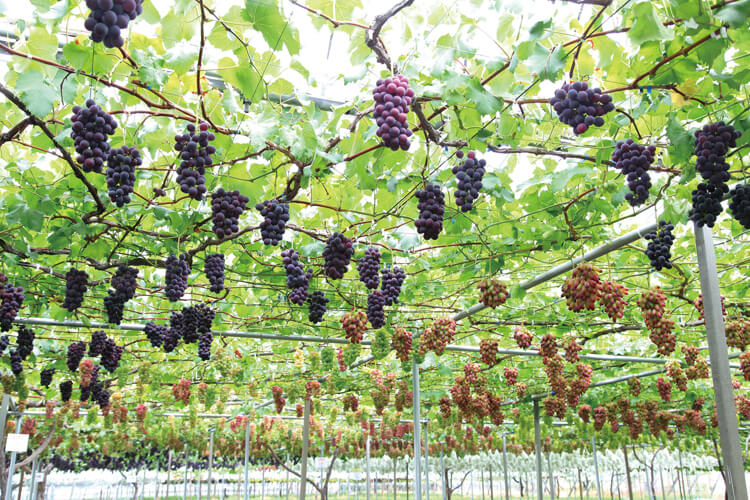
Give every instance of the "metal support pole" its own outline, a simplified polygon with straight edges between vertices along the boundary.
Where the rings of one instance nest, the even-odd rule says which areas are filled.
[[[215,430],[212,428],[210,431],[209,449],[208,466],[208,476],[207,481],[208,485],[207,490],[207,498],[211,500],[212,488],[213,459],[214,449],[214,434]]]
[[[30,495],[29,500],[35,500],[36,494],[36,478],[38,462],[36,458],[32,461],[32,465],[31,484],[29,490]]]
[[[186,500],[187,492],[187,480],[188,476],[189,458],[189,447],[187,444],[185,447],[185,461],[184,470],[183,487],[183,491],[182,500]]]
[[[503,466],[504,472],[505,499],[509,500],[509,483],[507,459],[506,436],[504,433],[502,436]]]
[[[248,491],[249,479],[248,475],[249,473],[249,434],[250,430],[249,419],[246,423],[245,435],[244,452],[244,489],[243,487],[244,495],[244,500],[249,500],[249,489]]]
[[[543,500],[542,466],[541,443],[540,414],[538,398],[533,401],[534,428],[535,434],[535,444],[536,466],[536,473],[537,479],[536,483],[537,489],[537,500]]]
[[[721,451],[724,462],[728,500],[744,500],[748,498],[742,453],[739,436],[731,379],[717,270],[711,229],[705,226],[701,227],[694,226],[708,344],[720,434]]]
[[[168,453],[167,475],[166,488],[165,498],[169,499],[170,481],[171,477],[172,455],[172,450],[170,449]]]
[[[303,437],[301,463],[300,483],[299,494],[299,500],[305,500],[307,476],[307,464],[309,444],[310,412],[311,401],[310,397],[306,397],[305,400],[303,418],[304,416],[303,431]]]
[[[285,492],[285,496],[286,500],[289,500],[290,480],[289,482],[289,470],[290,469],[286,468],[286,479]],[[287,453],[286,462],[289,463],[289,456]]]
[[[550,492],[550,496],[551,500],[554,500],[555,496],[555,491],[554,478],[552,472],[550,454],[548,451],[546,455],[547,461],[549,478]]]
[[[368,432],[366,443],[366,500],[370,500],[370,441],[370,436]]]
[[[10,463],[8,469],[8,476],[6,486],[6,491],[5,500],[12,500],[12,492],[13,478],[16,461],[17,457],[17,454],[14,450],[11,455]],[[23,417],[21,416],[17,419],[16,426],[16,431],[20,430]],[[2,429],[3,434],[6,429]],[[4,453],[3,458],[4,460]]]
[[[627,445],[623,445],[624,460],[628,491],[628,496],[629,500],[633,500],[633,490],[632,485],[631,474],[628,457],[627,449]]]
[[[415,500],[422,500],[421,489],[421,458],[420,405],[420,396],[419,369],[414,359],[412,358],[413,397],[413,428],[414,444],[414,486]]]
[[[262,466],[261,471],[261,500],[265,500],[265,466]],[[322,483],[321,481],[321,485],[322,487]]]
[[[593,457],[597,487],[597,491],[598,499],[602,500],[601,488],[598,463],[596,442],[595,440],[595,436],[592,436],[591,440],[592,442],[592,447]]]
[[[430,489],[429,474],[429,468],[428,459],[429,455],[428,434],[428,423],[429,422],[425,421],[424,426],[424,445],[425,455],[424,459],[425,475],[425,499],[429,500]]]
[[[443,500],[447,500],[447,488],[445,474],[446,474],[445,469],[444,453],[441,446],[441,461],[440,472],[442,487],[443,494],[442,496]]]

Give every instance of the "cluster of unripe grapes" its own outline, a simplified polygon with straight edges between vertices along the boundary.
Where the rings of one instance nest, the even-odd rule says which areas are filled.
[[[750,381],[750,352],[745,352],[740,355],[740,369],[742,372],[743,376],[746,380]]]
[[[236,190],[232,191],[226,191],[222,188],[218,188],[211,196],[212,220],[212,230],[219,240],[239,232],[239,218],[244,211],[247,203],[249,199]]]
[[[347,271],[352,256],[354,252],[352,241],[339,232],[334,232],[327,240],[323,253],[324,261],[324,273],[331,279],[341,279]]]
[[[391,339],[391,346],[395,352],[397,359],[403,363],[408,362],[410,359],[412,347],[412,334],[403,327],[397,327]]]
[[[381,270],[382,282],[381,290],[385,299],[385,305],[390,305],[398,303],[398,299],[401,291],[401,289],[406,277],[404,270],[399,267],[395,266],[393,267],[386,267]]]
[[[671,256],[671,247],[675,239],[671,232],[674,230],[674,224],[668,224],[665,220],[660,220],[658,224],[657,230],[647,233],[644,238],[650,240],[648,244],[645,252],[649,259],[652,267],[657,271],[661,271],[663,268],[668,269],[672,269]]]
[[[729,209],[735,219],[746,229],[750,229],[750,185],[744,184],[737,184],[730,192],[730,198]]]
[[[106,176],[109,196],[111,201],[119,207],[122,207],[131,201],[130,195],[133,191],[136,178],[135,173],[136,167],[142,165],[142,161],[139,150],[133,147],[123,146],[123,147],[110,150],[107,160],[107,165]]]
[[[681,367],[679,361],[673,360],[666,363],[666,374],[671,380],[677,388],[681,391],[685,392],[687,389],[687,382],[688,380],[683,369]]]
[[[173,385],[172,390],[174,396],[178,401],[182,401],[186,405],[188,405],[191,393],[191,381],[183,378],[181,378],[178,382]]]
[[[704,307],[703,303],[702,292],[693,302],[694,307],[696,308],[699,314],[699,320],[704,320]],[[726,316],[727,312],[724,303],[724,297],[720,296],[721,307],[722,311],[722,316]]]
[[[368,247],[365,251],[364,257],[358,262],[357,267],[360,281],[365,284],[366,287],[373,290],[378,288],[380,284],[380,278],[379,274],[380,270],[380,263],[381,255],[379,250],[374,247]]]
[[[596,431],[600,431],[603,427],[607,420],[608,415],[608,411],[604,406],[600,406],[593,409],[593,419],[594,427]]]
[[[674,323],[665,311],[666,297],[658,286],[643,293],[638,299],[637,304],[641,310],[642,316],[646,325],[650,331],[649,339],[657,346],[657,352],[662,355],[666,356],[672,353],[676,346],[676,337],[672,332],[674,327]]]
[[[284,390],[279,386],[273,385],[272,390],[273,400],[275,405],[275,409],[277,414],[281,414],[285,405],[286,401],[282,395]]]
[[[565,298],[569,309],[574,312],[579,312],[585,309],[590,310],[594,310],[597,302],[601,296],[601,282],[598,273],[602,271],[592,264],[584,262],[578,265],[574,270],[570,279],[565,282],[562,287],[562,294]]]
[[[480,300],[485,306],[493,308],[493,309],[505,303],[509,295],[506,285],[497,280],[483,280],[477,285],[480,292]]]
[[[601,127],[604,123],[602,116],[615,109],[611,96],[603,93],[600,88],[590,88],[586,82],[575,82],[565,83],[561,88],[555,91],[555,95],[549,100],[561,122],[571,126],[575,134],[581,134],[587,131],[589,127],[594,126]]]
[[[342,325],[344,329],[346,338],[353,344],[358,344],[363,340],[364,333],[367,329],[367,315],[361,311],[353,311],[350,313],[345,313],[342,318]]]
[[[142,13],[143,5],[143,0],[86,0],[86,6],[92,10],[84,23],[84,27],[89,31],[91,40],[95,42],[101,42],[108,48],[122,47],[125,43],[122,34],[128,27],[129,23]]]
[[[418,233],[424,235],[425,240],[437,239],[443,227],[443,221],[445,206],[444,195],[437,184],[427,183],[424,188],[416,191],[415,195],[419,200],[418,205],[419,215],[415,223]]]
[[[517,380],[519,373],[517,369],[513,367],[506,367],[504,370],[504,377],[506,385],[510,387],[517,385]]]
[[[367,318],[374,329],[378,329],[385,325],[385,314],[384,312],[385,298],[380,290],[373,290],[368,296]]]
[[[72,127],[71,136],[74,141],[74,146],[78,155],[76,160],[81,166],[84,172],[92,172],[101,173],[110,151],[110,145],[107,137],[113,134],[118,125],[114,118],[99,107],[93,99],[87,99],[84,107],[78,106],[73,106]]]
[[[187,254],[182,254],[178,257],[172,254],[165,261],[166,271],[166,279],[165,294],[169,301],[174,302],[178,301],[184,294],[188,285],[187,280],[190,273],[190,267]]]
[[[261,236],[264,244],[268,246],[274,246],[279,244],[283,237],[285,231],[286,225],[290,218],[289,213],[289,204],[273,199],[256,204],[255,208],[259,211],[264,218],[263,222],[260,224]]]
[[[193,200],[201,201],[207,190],[205,184],[205,168],[213,164],[211,155],[216,152],[216,148],[209,143],[215,139],[215,135],[208,130],[208,124],[200,123],[198,132],[193,123],[187,125],[187,130],[185,134],[175,136],[175,150],[180,152],[180,164],[177,169],[177,180],[182,192],[187,193]]]
[[[462,163],[453,167],[451,172],[456,176],[457,182],[457,189],[454,194],[458,206],[462,212],[470,211],[473,207],[473,202],[479,197],[479,190],[483,189],[482,180],[485,173],[486,160],[482,159],[477,159],[475,152],[469,152]],[[456,157],[463,160],[464,152],[460,150],[456,152]]]
[[[657,390],[661,398],[666,402],[670,401],[672,396],[671,392],[672,386],[670,382],[662,377],[658,377],[656,381]]]
[[[327,305],[330,299],[327,298],[322,291],[314,291],[308,298],[308,320],[316,324],[321,322],[327,309]]]
[[[612,156],[612,161],[617,169],[621,171],[626,178],[631,193],[628,193],[625,198],[634,207],[643,204],[648,198],[651,185],[650,177],[648,171],[654,160],[655,146],[645,146],[637,144],[632,138],[625,141],[618,141],[616,148]]]
[[[66,272],[66,284],[65,297],[62,306],[70,312],[73,312],[81,306],[83,302],[83,297],[87,290],[88,278],[88,272],[80,270],[71,269]]]
[[[210,254],[206,256],[204,264],[204,271],[210,283],[210,291],[214,293],[220,293],[224,288],[224,280],[225,258],[224,254],[220,254]]]
[[[735,347],[743,351],[744,351],[747,345],[750,345],[750,321],[743,319],[738,319],[736,320],[728,321],[726,325],[726,332],[727,344],[732,347]]]
[[[456,322],[450,318],[439,318],[426,328],[420,340],[419,347],[419,353],[424,354],[429,351],[433,351],[437,355],[441,355],[444,351],[446,347],[453,339],[455,335]]]
[[[480,358],[482,362],[489,366],[494,366],[497,362],[498,342],[490,339],[481,339],[479,347],[480,351]]]
[[[601,295],[599,301],[610,319],[615,322],[623,316],[626,303],[623,296],[627,295],[628,289],[614,281],[603,280],[600,287]]]
[[[407,116],[411,102],[414,96],[414,92],[409,86],[409,79],[402,75],[397,75],[384,79],[379,79],[373,92],[375,104],[373,115],[378,127],[377,134],[383,141],[385,145],[395,151],[400,148],[405,151],[409,149],[412,132],[407,123]]]
[[[312,270],[305,271],[303,266],[299,261],[299,253],[293,249],[286,249],[281,254],[286,273],[286,282],[287,286],[291,291],[288,296],[289,301],[297,305],[303,305],[308,298],[309,281],[312,275]]]
[[[525,329],[516,327],[513,337],[519,347],[520,348],[525,349],[531,346],[533,338],[533,335]]]

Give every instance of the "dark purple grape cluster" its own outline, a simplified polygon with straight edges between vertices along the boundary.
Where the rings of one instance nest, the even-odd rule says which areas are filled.
[[[59,386],[60,394],[62,402],[65,403],[69,401],[72,395],[73,382],[69,380],[60,383]]]
[[[213,339],[213,335],[209,332],[207,333],[202,333],[199,338],[198,343],[198,355],[201,359],[206,361],[210,359],[211,355],[211,346]]]
[[[469,152],[466,159],[459,165],[453,166],[452,171],[457,180],[457,189],[454,194],[457,206],[464,212],[470,211],[473,207],[473,202],[478,198],[479,190],[483,188],[482,179],[485,173],[486,160],[482,159],[476,159],[476,152]],[[464,155],[463,151],[458,150],[456,155],[459,159],[463,159]]]
[[[163,339],[163,347],[165,352],[169,353],[173,351],[178,346],[179,342],[182,337],[182,332],[181,328],[177,329],[172,326],[172,318],[170,318],[170,328],[166,332]]]
[[[213,165],[211,155],[216,152],[216,147],[208,143],[216,138],[213,133],[208,131],[207,123],[201,123],[197,132],[194,124],[187,124],[187,133],[175,136],[175,150],[179,151],[181,161],[177,171],[177,180],[182,192],[186,193],[192,198],[198,201],[202,200],[206,192],[205,179],[205,167]]]
[[[726,184],[720,186],[711,183],[701,182],[691,194],[692,200],[692,207],[689,213],[689,218],[700,227],[704,226],[713,227],[718,217],[723,210],[722,203],[724,195],[728,190]]]
[[[86,352],[86,343],[82,341],[72,342],[68,347],[67,352],[66,364],[71,371],[76,371]]]
[[[198,333],[208,333],[211,331],[213,319],[215,318],[216,310],[211,308],[208,304],[202,303],[193,307],[195,318],[195,328]]]
[[[697,157],[696,170],[701,174],[702,178],[711,184],[718,185],[725,184],[730,178],[728,171],[730,166],[724,160],[730,148],[736,147],[736,139],[741,136],[741,132],[737,130],[731,125],[727,125],[722,121],[706,125],[694,133],[695,137],[694,143],[695,147],[694,153]]]
[[[21,374],[23,370],[23,359],[17,349],[13,349],[10,353],[10,361],[12,373],[17,376]]]
[[[380,290],[373,290],[368,296],[367,318],[373,328],[378,329],[385,325],[385,315],[384,310],[385,300],[383,294]]]
[[[113,290],[110,290],[108,295],[104,299],[105,310],[107,311],[108,323],[118,325],[120,324],[123,318],[124,306],[126,301]]]
[[[674,228],[673,224],[667,224],[665,220],[660,220],[658,226],[657,230],[648,233],[643,237],[649,241],[645,254],[649,257],[651,265],[656,271],[661,271],[663,268],[668,269],[672,269],[671,256],[671,247],[675,239],[672,233]]]
[[[40,373],[40,385],[47,388],[51,385],[54,375],[56,371],[55,368],[45,368]]]
[[[382,269],[382,284],[381,288],[385,301],[385,305],[390,305],[398,303],[398,298],[400,294],[403,283],[405,281],[406,275],[402,268],[395,266],[393,268],[387,267]]]
[[[425,240],[437,239],[443,227],[443,220],[445,205],[444,196],[440,188],[437,184],[427,183],[424,189],[417,190],[415,194],[419,201],[418,204],[419,216],[415,223],[418,233],[424,235]]]
[[[35,338],[35,333],[31,329],[21,326],[18,331],[16,342],[16,350],[21,359],[24,360],[33,352],[33,345]]]
[[[619,169],[626,178],[631,193],[626,194],[626,198],[631,206],[637,206],[643,204],[648,198],[651,185],[650,177],[648,171],[654,160],[655,146],[645,146],[637,144],[632,138],[625,141],[619,141],[612,156],[612,160],[615,164],[615,168]]]
[[[131,201],[130,195],[133,191],[136,179],[135,172],[136,168],[142,164],[142,161],[139,150],[134,147],[123,146],[122,148],[112,149],[109,154],[107,162],[108,166],[106,173],[108,192],[111,201],[119,207],[122,207]]]
[[[339,232],[335,232],[327,239],[325,248],[323,252],[325,274],[331,279],[341,279],[348,270],[348,266],[354,251],[352,241]]]
[[[365,251],[365,256],[358,262],[357,269],[360,276],[359,280],[363,282],[368,289],[377,289],[380,284],[380,279],[379,274],[381,253],[376,247],[368,247]]]
[[[218,239],[222,239],[238,232],[239,232],[239,218],[245,209],[249,199],[235,190],[230,192],[220,188],[211,194],[212,220],[213,225],[212,229]]]
[[[9,339],[8,335],[4,335],[0,336],[0,355],[4,353],[10,343],[10,339]]]
[[[324,315],[327,309],[327,305],[330,299],[327,298],[322,291],[315,291],[308,297],[309,311],[308,318],[311,322],[316,324],[321,322]]]
[[[224,288],[224,279],[225,259],[224,254],[210,254],[206,256],[204,267],[204,271],[211,285],[209,290],[214,293],[220,293]]]
[[[97,385],[92,388],[92,392],[93,398],[101,409],[109,407],[110,398],[110,394],[108,390],[101,388]]]
[[[178,332],[179,337],[183,339],[185,343],[193,343],[198,340],[197,325],[198,320],[197,313],[192,307],[183,307],[182,312],[172,312],[170,316],[170,331]]]
[[[21,308],[25,297],[22,287],[15,287],[7,282],[4,286],[0,285],[0,331],[10,331],[12,324]]]
[[[272,199],[257,204],[255,208],[259,211],[264,218],[264,220],[260,225],[262,239],[265,245],[278,245],[282,239],[285,231],[286,224],[289,220],[289,204],[280,202],[276,199]]]
[[[101,354],[101,366],[111,373],[115,371],[119,365],[124,349],[123,347],[116,344],[114,340],[107,338]]]
[[[110,145],[108,141],[108,136],[112,135],[118,126],[113,117],[101,109],[93,99],[87,99],[85,107],[73,106],[72,127],[71,137],[74,141],[75,148],[78,155],[76,160],[81,166],[84,172],[92,172],[101,173],[110,150]]]
[[[144,331],[146,335],[152,346],[157,348],[162,346],[168,331],[168,327],[164,325],[160,325],[153,322],[148,322],[145,326]]]
[[[105,348],[108,338],[107,334],[103,330],[99,330],[92,333],[90,342],[89,343],[89,356],[98,356],[102,354]]]
[[[573,129],[575,134],[581,134],[587,131],[589,127],[594,126],[601,127],[604,123],[602,116],[615,109],[611,96],[603,93],[600,88],[590,88],[586,82],[576,82],[566,83],[559,89],[555,91],[555,95],[549,100],[561,122],[570,125]]]
[[[409,79],[402,75],[394,75],[396,76],[377,80],[373,95],[375,103],[373,116],[378,127],[377,134],[386,146],[396,151],[400,148],[405,151],[409,149],[412,132],[407,123],[407,114],[415,92],[409,86]]]
[[[744,184],[738,184],[730,192],[730,199],[729,208],[733,216],[741,225],[747,229],[750,229],[750,185]]]
[[[137,277],[139,273],[137,268],[130,267],[124,264],[120,264],[117,270],[111,280],[111,286],[115,289],[116,295],[126,302],[135,296],[137,285]]]
[[[176,302],[183,296],[188,285],[187,281],[190,271],[190,267],[188,262],[188,258],[186,254],[181,254],[178,259],[174,254],[170,254],[165,263],[166,267],[166,281],[165,294],[169,301]]]
[[[71,269],[66,272],[66,286],[65,297],[62,306],[70,312],[72,312],[79,308],[82,304],[84,295],[87,290],[88,274],[84,271],[80,271],[75,269]]]
[[[303,305],[308,297],[309,281],[312,275],[312,270],[305,271],[303,266],[299,261],[299,253],[293,249],[286,249],[281,254],[286,273],[286,282],[287,286],[291,291],[288,295],[289,301],[297,305]]]
[[[85,28],[91,32],[90,37],[93,42],[101,42],[108,48],[122,47],[124,43],[122,34],[127,28],[129,23],[142,13],[143,5],[143,0],[86,0],[86,4],[91,10],[84,24]]]

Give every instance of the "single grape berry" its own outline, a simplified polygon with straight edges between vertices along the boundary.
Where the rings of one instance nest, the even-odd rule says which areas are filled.
[[[395,266],[392,268],[386,267],[381,270],[381,279],[382,283],[381,288],[385,301],[385,305],[397,304],[401,289],[406,277],[405,271],[399,267]]]
[[[589,88],[586,82],[575,81],[563,84],[560,89],[556,90],[554,95],[549,102],[553,107],[561,122],[570,125],[576,135],[584,133],[592,126],[601,127],[604,123],[603,116],[615,108],[610,95],[602,93],[600,88]]]
[[[475,152],[470,152],[466,155],[466,159],[459,165],[453,167],[452,171],[457,180],[457,189],[454,194],[457,206],[464,212],[470,211],[473,207],[473,203],[479,197],[479,191],[483,188],[482,179],[485,173],[486,160],[482,159],[477,159]],[[459,159],[463,159],[463,151],[458,151],[456,155]]]
[[[671,256],[671,247],[675,239],[672,233],[674,226],[660,219],[657,229],[646,234],[643,238],[650,240],[647,246],[645,253],[649,257],[651,265],[657,272],[663,269],[672,269]]]
[[[631,206],[638,206],[644,203],[648,198],[650,189],[652,185],[648,171],[654,160],[655,146],[646,146],[640,145],[631,139],[624,141],[619,141],[612,156],[612,161],[615,167],[625,175],[628,186],[631,192],[625,196]]]
[[[142,162],[139,151],[133,147],[124,146],[121,148],[117,148],[110,151],[107,162],[108,166],[106,173],[108,192],[111,201],[119,207],[122,207],[131,201],[130,195],[133,191],[136,178],[135,173],[136,167],[140,166]]]
[[[378,329],[385,325],[385,315],[383,307],[385,302],[382,292],[379,290],[373,290],[368,296],[367,318],[374,329]]]
[[[77,370],[79,365],[85,354],[86,350],[86,343],[82,341],[78,341],[73,343],[68,346],[66,363],[69,369],[74,372]]]
[[[415,223],[418,233],[424,235],[425,240],[437,239],[443,227],[444,205],[444,196],[439,186],[435,184],[427,183],[424,189],[417,190],[415,194],[419,201],[418,204],[419,215]]]
[[[349,263],[354,252],[352,241],[347,238],[340,233],[335,232],[327,239],[325,248],[323,252],[325,274],[331,279],[341,279],[348,270]]]
[[[746,184],[737,184],[730,192],[730,198],[729,209],[735,219],[746,229],[750,229],[750,185]]]
[[[225,259],[224,254],[211,254],[206,256],[204,267],[204,271],[211,285],[209,290],[214,293],[220,293],[224,288],[224,279]]]
[[[83,301],[83,296],[87,290],[88,275],[85,271],[81,271],[74,269],[69,269],[66,274],[66,285],[65,298],[63,302],[62,307],[66,309],[70,312],[73,312],[81,306]]]
[[[92,172],[101,173],[110,151],[110,145],[108,141],[108,136],[112,135],[118,126],[114,118],[99,107],[93,99],[88,99],[83,107],[75,105],[72,110],[74,114],[71,118],[72,126],[71,136],[77,153],[76,162],[80,165],[84,172]]]
[[[311,322],[316,324],[321,322],[326,311],[329,300],[322,291],[315,291],[308,297],[309,311],[308,318]]]
[[[289,205],[275,199],[271,199],[257,204],[255,208],[260,212],[264,219],[260,226],[262,240],[265,245],[278,245],[283,238],[285,230],[286,224],[289,220]]]
[[[206,193],[205,178],[205,169],[213,164],[211,155],[216,152],[216,148],[209,143],[215,139],[215,135],[208,131],[207,123],[201,123],[197,131],[194,124],[188,124],[184,134],[175,136],[175,150],[180,152],[180,164],[177,169],[177,181],[182,191],[197,201],[201,201]]]
[[[0,285],[0,331],[8,331],[10,330],[18,312],[20,311],[25,297],[23,287],[15,287],[9,282],[4,285]]]
[[[396,75],[385,79],[379,79],[373,92],[375,104],[373,116],[378,127],[377,134],[383,141],[384,145],[396,151],[400,148],[405,151],[409,149],[412,132],[407,123],[407,115],[415,92],[409,86],[409,79],[402,75]]]
[[[377,289],[380,284],[379,270],[381,254],[379,250],[373,247],[369,247],[365,250],[365,254],[356,266],[359,273],[361,282],[363,282],[368,289]]]
[[[188,258],[186,254],[181,254],[178,259],[174,254],[170,254],[165,263],[166,267],[166,281],[165,294],[169,301],[176,302],[183,296],[188,285],[187,281],[190,271],[190,267],[188,262]]]
[[[142,13],[144,0],[86,0],[86,4],[91,10],[88,17],[84,23],[84,27],[89,31],[91,40],[95,42],[101,42],[108,48],[122,47],[124,43],[123,34],[128,27],[129,23]]]
[[[211,194],[212,221],[213,225],[212,229],[218,239],[223,239],[239,232],[239,218],[244,211],[249,200],[247,197],[241,194],[236,190],[228,192],[221,188]]]

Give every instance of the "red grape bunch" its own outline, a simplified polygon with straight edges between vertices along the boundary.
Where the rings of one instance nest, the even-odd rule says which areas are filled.
[[[394,334],[391,339],[391,346],[395,351],[397,359],[402,362],[407,362],[410,360],[412,345],[412,333],[401,327],[397,327]]]
[[[743,319],[732,320],[726,323],[726,331],[727,345],[744,351],[747,345],[750,345],[750,321]]]
[[[130,195],[133,191],[136,178],[135,173],[136,168],[142,164],[142,161],[139,150],[133,147],[124,146],[121,148],[112,149],[108,156],[106,173],[108,192],[111,201],[119,207],[122,207],[131,201]]]
[[[590,126],[601,127],[604,123],[602,116],[615,109],[611,96],[603,93],[600,88],[589,88],[587,83],[575,81],[563,84],[562,88],[555,91],[555,96],[551,98],[549,102],[553,107],[561,122],[570,125],[576,134],[581,134],[587,131]]]
[[[675,239],[671,232],[674,228],[673,224],[667,224],[665,220],[660,220],[658,226],[657,230],[647,233],[644,238],[650,240],[648,244],[645,252],[649,259],[652,267],[657,271],[661,271],[663,268],[668,269],[672,269],[671,256],[671,247]]]
[[[510,387],[516,385],[519,372],[516,368],[512,367],[506,367],[504,370],[504,377],[506,385]]]
[[[516,327],[514,337],[519,348],[525,349],[531,346],[533,338],[532,334],[524,328],[520,328]]]
[[[93,99],[87,99],[84,107],[78,106],[73,106],[72,127],[71,137],[73,137],[75,149],[78,154],[76,160],[81,166],[84,172],[92,172],[101,173],[110,151],[110,145],[107,137],[113,134],[118,125],[114,118],[99,107]]]
[[[601,281],[601,294],[599,301],[604,307],[605,311],[612,321],[615,322],[623,316],[626,303],[623,296],[627,295],[628,289],[625,287],[613,281]]]
[[[213,164],[211,155],[216,152],[216,147],[208,143],[215,139],[215,135],[208,130],[208,124],[200,123],[198,132],[193,123],[187,125],[185,134],[175,136],[175,150],[180,152],[180,164],[177,169],[177,180],[182,192],[187,194],[196,201],[201,201],[207,190],[205,184],[205,169]]]
[[[284,390],[279,386],[273,385],[272,390],[273,400],[275,405],[275,409],[277,414],[281,414],[286,403],[286,399],[282,395]]]
[[[750,381],[750,352],[745,352],[740,355],[740,370],[742,371],[744,379]]]
[[[612,156],[612,161],[614,165],[626,178],[630,192],[625,197],[632,207],[638,206],[644,203],[648,198],[650,189],[652,185],[648,171],[654,160],[655,146],[645,146],[637,144],[632,138],[625,141],[618,141],[616,148]]]
[[[406,277],[404,270],[399,267],[395,266],[392,268],[388,267],[384,267],[381,271],[382,284],[381,287],[385,300],[385,305],[397,304],[401,289]]]
[[[419,354],[424,354],[429,351],[433,351],[436,355],[440,355],[444,352],[445,348],[453,339],[455,335],[456,322],[450,318],[439,318],[433,322],[430,326],[426,328],[419,344]]]
[[[327,240],[323,253],[325,274],[331,279],[341,279],[348,270],[349,263],[354,252],[352,241],[339,232],[334,232]]]
[[[425,240],[437,239],[443,227],[444,207],[445,205],[444,196],[440,188],[437,184],[427,183],[424,188],[416,191],[415,195],[419,200],[418,205],[419,215],[415,223],[418,233],[424,235]]]
[[[210,254],[206,256],[204,264],[204,271],[211,285],[209,290],[214,293],[220,293],[224,288],[224,279],[225,259],[224,254]]]
[[[312,270],[305,271],[303,266],[299,261],[299,253],[293,249],[286,249],[281,254],[286,272],[286,282],[287,286],[291,291],[288,296],[289,301],[297,305],[303,305],[308,297],[309,281],[312,275]]]
[[[358,344],[363,340],[364,333],[367,329],[367,315],[362,311],[353,311],[350,313],[345,313],[342,318],[342,323],[345,333],[346,338],[353,344]]]
[[[358,262],[357,267],[360,281],[364,283],[367,288],[373,290],[378,288],[380,284],[380,279],[379,275],[380,269],[380,261],[381,255],[379,250],[374,247],[368,247],[365,251],[365,256]]]
[[[566,299],[567,304],[570,310],[574,312],[579,312],[585,309],[594,310],[596,306],[596,302],[600,299],[602,293],[601,284],[598,273],[602,271],[589,263],[584,262],[578,265],[574,270],[570,279],[565,282],[562,287],[562,294]]]
[[[190,267],[187,254],[182,254],[178,257],[172,254],[165,261],[166,269],[166,279],[165,294],[169,301],[174,302],[178,301],[184,294],[188,285],[187,280],[190,273]]]
[[[589,423],[592,410],[591,406],[586,404],[579,406],[577,411],[578,415],[584,423]]]
[[[667,402],[671,400],[671,389],[672,387],[670,382],[666,380],[662,377],[658,377],[656,381],[657,390],[660,396],[663,400]]]
[[[746,184],[737,184],[730,192],[730,199],[729,208],[732,215],[745,229],[750,229],[750,185]]]
[[[446,420],[451,417],[451,405],[452,407],[451,401],[447,396],[443,396],[439,401],[439,409],[442,417]]]
[[[236,190],[232,191],[226,191],[222,188],[218,188],[211,196],[212,218],[212,230],[218,239],[223,239],[239,232],[239,218],[244,211],[247,203],[249,199]]]
[[[700,351],[697,346],[687,345],[682,345],[681,349],[684,355],[685,363],[689,366],[694,365],[699,355]]]
[[[191,388],[191,381],[181,378],[177,383],[173,385],[172,390],[173,394],[178,401],[182,401],[185,405],[189,404],[189,401],[191,393],[190,386]]]
[[[480,300],[485,306],[493,308],[493,309],[505,303],[509,295],[507,288],[504,284],[497,280],[483,280],[477,285],[480,292]]]
[[[73,312],[81,306],[83,301],[83,297],[87,290],[88,278],[87,272],[81,270],[71,269],[66,272],[66,284],[65,297],[62,306],[70,312]]]
[[[327,305],[330,299],[327,298],[322,291],[315,291],[307,299],[309,305],[308,310],[308,320],[316,324],[321,322],[327,309]]]
[[[91,40],[95,42],[101,42],[108,48],[122,47],[124,43],[122,34],[128,27],[129,23],[142,13],[143,5],[143,0],[86,0],[86,5],[91,11],[83,26],[89,31]]]
[[[699,320],[704,320],[704,308],[703,303],[702,292],[693,302],[694,307],[698,310],[699,314]],[[727,312],[724,303],[724,297],[720,296],[721,307],[722,311],[722,316],[726,316]]]
[[[578,362],[580,358],[578,353],[583,349],[581,345],[576,342],[575,338],[571,337],[565,345],[565,358],[568,362],[573,364]]]
[[[374,329],[378,329],[385,325],[385,317],[384,308],[385,300],[381,290],[373,290],[368,296],[367,318]]]
[[[688,379],[686,378],[685,373],[681,367],[679,361],[673,360],[666,363],[666,374],[671,380],[677,388],[681,391],[685,392],[687,389],[687,383]]]
[[[285,231],[286,225],[290,218],[289,213],[289,204],[273,199],[256,204],[255,208],[260,212],[264,219],[260,226],[262,240],[265,245],[270,246],[270,245],[277,246],[282,239]]]
[[[402,75],[394,75],[396,76],[377,80],[373,94],[375,105],[373,115],[378,127],[377,134],[383,141],[385,145],[395,151],[400,148],[405,151],[409,149],[412,132],[407,123],[407,114],[415,92],[409,86],[409,79]]]
[[[666,297],[658,286],[648,291],[644,292],[637,302],[642,314],[644,321],[650,332],[649,338],[657,347],[657,353],[667,356],[672,353],[676,346],[676,336],[671,332],[674,328],[674,321],[670,319],[665,311]]]
[[[542,357],[546,358],[550,358],[554,357],[557,353],[557,342],[555,336],[552,334],[545,334],[542,338],[540,342],[540,347],[539,352]]]
[[[641,392],[642,388],[642,382],[637,378],[633,377],[627,381],[630,394],[635,397],[639,396]]]
[[[485,173],[486,160],[482,159],[476,159],[476,152],[469,152],[466,159],[459,165],[453,166],[452,171],[457,180],[457,189],[454,194],[458,206],[462,212],[470,211],[473,207],[473,202],[479,197],[479,190],[483,188],[482,179]],[[463,159],[464,155],[463,151],[458,150],[456,154],[457,158]]]
[[[593,409],[593,415],[594,427],[596,431],[600,431],[603,427],[607,420],[608,414],[608,410],[604,407],[600,406]]]
[[[481,339],[479,347],[480,351],[480,358],[482,362],[489,366],[494,366],[497,362],[498,342],[490,339]]]
[[[545,398],[543,402],[546,415],[550,417],[556,416],[561,419],[565,418],[566,408],[566,403],[564,398],[556,395],[552,396]]]

